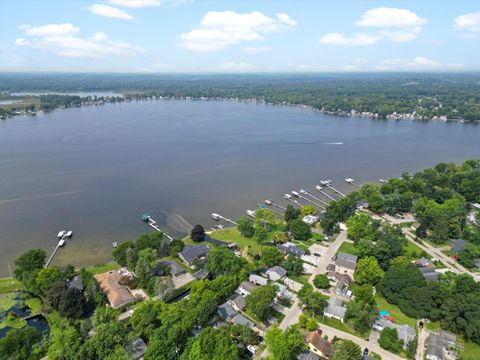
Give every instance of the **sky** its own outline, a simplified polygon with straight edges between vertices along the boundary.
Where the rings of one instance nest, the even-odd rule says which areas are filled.
[[[480,1],[441,0],[365,1],[321,1],[175,0],[55,0],[0,0],[0,72],[111,72],[172,73],[193,72],[197,73],[276,72],[457,71],[480,71]]]

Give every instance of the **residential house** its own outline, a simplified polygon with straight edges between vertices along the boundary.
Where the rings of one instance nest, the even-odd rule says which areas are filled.
[[[374,322],[373,328],[379,331],[383,331],[386,328],[393,328],[397,329],[398,337],[400,339],[404,342],[404,346],[407,346],[409,342],[415,339],[416,335],[416,331],[411,326],[402,324],[396,324],[390,321],[383,317],[381,317]]]
[[[422,258],[416,261],[415,264],[418,267],[433,267],[433,262],[430,260],[426,258],[422,257]]]
[[[329,318],[333,318],[338,320],[342,322],[344,321],[344,317],[347,309],[343,304],[342,301],[337,298],[333,297],[331,297],[328,301],[327,305],[324,309],[324,316]]]
[[[434,270],[433,268],[427,267],[421,267],[417,269],[422,273],[422,274],[425,280],[430,281],[438,282],[438,279],[439,273]]]
[[[275,301],[276,300],[280,298],[292,299],[293,295],[290,291],[289,293],[287,286],[284,285],[279,283],[274,283],[273,285],[277,286],[278,290]]]
[[[330,280],[335,281],[335,286],[334,290],[335,294],[342,296],[350,297],[352,292],[348,290],[348,285],[352,282],[352,278],[347,274],[341,274],[335,271],[331,271],[327,273],[327,276]]]
[[[245,299],[243,296],[236,294],[238,295],[235,295],[228,300],[228,303],[237,311],[242,311],[245,309],[246,305]]]
[[[210,252],[210,248],[208,246],[204,245],[199,245],[195,246],[186,246],[178,255],[180,259],[190,266],[192,265],[194,260],[198,259],[205,258],[208,253]]]
[[[146,351],[147,347],[146,343],[139,337],[136,337],[131,343],[127,344],[126,349],[127,352],[131,355],[131,359],[134,360],[139,360],[143,359],[143,357]]]
[[[415,233],[417,230],[421,225],[420,223],[416,222],[415,222],[411,224],[410,229],[414,231]]]
[[[336,268],[335,264],[331,263],[327,265],[326,270],[329,271],[335,271],[336,269]]]
[[[156,276],[161,276],[165,275],[165,270],[169,269],[168,270],[168,273],[173,277],[183,274],[186,272],[184,268],[179,264],[175,261],[171,260],[163,260],[158,263],[158,264],[151,273]]]
[[[453,252],[458,254],[459,253],[463,250],[468,242],[468,241],[461,239],[452,239],[450,242],[451,247]]]
[[[294,244],[290,242],[289,242],[276,246],[278,250],[282,251],[285,255],[291,255],[296,257],[300,257],[305,254],[305,251]]]
[[[258,286],[248,281],[243,281],[240,285],[238,289],[237,289],[240,294],[245,297],[246,296],[250,295],[254,289],[258,288]]]
[[[303,217],[302,216],[302,221],[309,225],[312,225],[319,221],[319,216],[313,215],[307,215]]]
[[[227,321],[234,317],[236,314],[236,312],[232,306],[227,302],[219,306],[217,312],[221,319]]]
[[[357,201],[356,205],[356,209],[358,210],[362,210],[370,208],[369,207],[369,203],[365,200],[361,200]]]
[[[193,276],[196,280],[202,280],[208,277],[209,273],[206,269],[203,268],[194,273]]]
[[[76,275],[70,280],[69,280],[67,284],[69,288],[75,288],[81,291],[83,291],[84,288],[82,280],[80,275]]]
[[[325,358],[330,358],[333,353],[333,347],[331,343],[321,337],[316,331],[311,331],[313,332],[308,332],[305,338],[308,344],[310,351],[319,356]]]
[[[270,280],[275,281],[281,280],[286,277],[287,273],[287,271],[283,268],[279,266],[275,266],[271,268],[265,272],[270,279]]]
[[[246,326],[251,329],[253,329],[255,325],[254,324],[254,323],[243,316],[244,315],[237,314],[237,315],[233,317],[231,321],[232,323],[241,325]]]
[[[456,350],[455,352],[456,337],[453,333],[446,331],[442,330],[435,334],[431,334],[428,338],[426,344],[426,356],[425,356],[427,360],[452,360],[456,359]]]
[[[269,280],[261,276],[254,274],[250,274],[249,277],[249,281],[254,284],[262,286],[265,285],[267,285],[268,281]]]
[[[337,272],[347,274],[351,276],[352,276],[355,271],[357,263],[358,258],[357,256],[346,253],[340,252],[337,257],[336,261],[335,261],[337,268]]]
[[[320,360],[320,357],[311,351],[307,351],[302,353],[301,353],[297,356],[297,360]]]
[[[117,308],[130,302],[135,300],[135,298],[128,287],[124,285],[120,285],[128,278],[132,278],[133,275],[125,269],[121,269],[117,270],[113,270],[106,273],[101,274],[97,274],[94,276],[99,285],[103,292],[106,296],[109,303],[112,308]]]

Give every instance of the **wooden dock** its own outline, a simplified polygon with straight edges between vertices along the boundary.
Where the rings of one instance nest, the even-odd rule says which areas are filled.
[[[156,221],[151,218],[148,214],[144,214],[142,217],[142,220],[146,222],[147,222],[148,225],[157,231],[164,235],[171,241],[173,241],[173,237],[172,237],[167,233],[160,228],[159,227],[156,222]]]

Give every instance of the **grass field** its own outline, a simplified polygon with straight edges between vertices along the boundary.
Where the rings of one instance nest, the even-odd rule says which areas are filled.
[[[337,253],[342,252],[349,254],[356,255],[358,254],[357,250],[354,245],[353,243],[347,242],[344,241],[341,245]]]
[[[465,341],[464,345],[464,349],[461,353],[460,359],[463,360],[477,360],[479,359],[480,349],[480,345],[471,341]]]
[[[360,334],[347,323],[343,323],[337,319],[333,319],[325,317],[322,315],[323,316],[318,316],[314,318],[314,319],[320,323],[334,328],[338,330],[343,331],[350,334],[361,337],[361,338],[365,338],[369,336],[369,334]]]
[[[404,247],[406,253],[405,255],[409,257],[417,259],[421,257],[424,257],[429,259],[432,257],[425,252],[420,248],[410,241],[407,241],[407,243]]]
[[[409,317],[402,312],[398,306],[388,303],[384,297],[377,291],[375,298],[377,305],[379,311],[384,310],[388,311],[393,318],[394,318],[396,323],[401,324],[405,324],[409,325],[414,328],[416,324],[416,319]]]
[[[441,329],[441,325],[439,321],[434,322],[428,321],[425,326],[430,331],[435,332]]]
[[[111,263],[100,264],[87,267],[86,270],[92,273],[92,274],[96,274],[108,272],[108,271],[118,269],[120,268],[120,265],[114,262],[109,262]]]
[[[28,97],[2,97],[1,100],[20,100],[22,101],[12,104],[4,104],[0,105],[0,109],[1,108],[5,110],[9,110],[13,108],[20,108],[25,107],[30,105],[34,105],[38,109],[40,105],[40,99],[37,97],[30,97],[26,96]]]
[[[0,278],[0,294],[6,293],[18,290],[23,290],[23,284],[17,280],[16,280],[12,278]]]

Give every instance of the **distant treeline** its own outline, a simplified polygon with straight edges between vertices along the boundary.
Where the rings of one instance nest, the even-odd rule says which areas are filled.
[[[460,74],[382,74],[293,74],[245,75],[189,75],[75,74],[0,74],[0,91],[14,92],[29,91],[75,92],[84,91],[111,91],[127,93],[136,93],[135,97],[155,96],[183,98],[221,98],[254,99],[274,104],[306,105],[332,114],[349,115],[354,111],[368,116],[402,118],[429,119],[436,118],[472,121],[480,120],[480,73]]]

